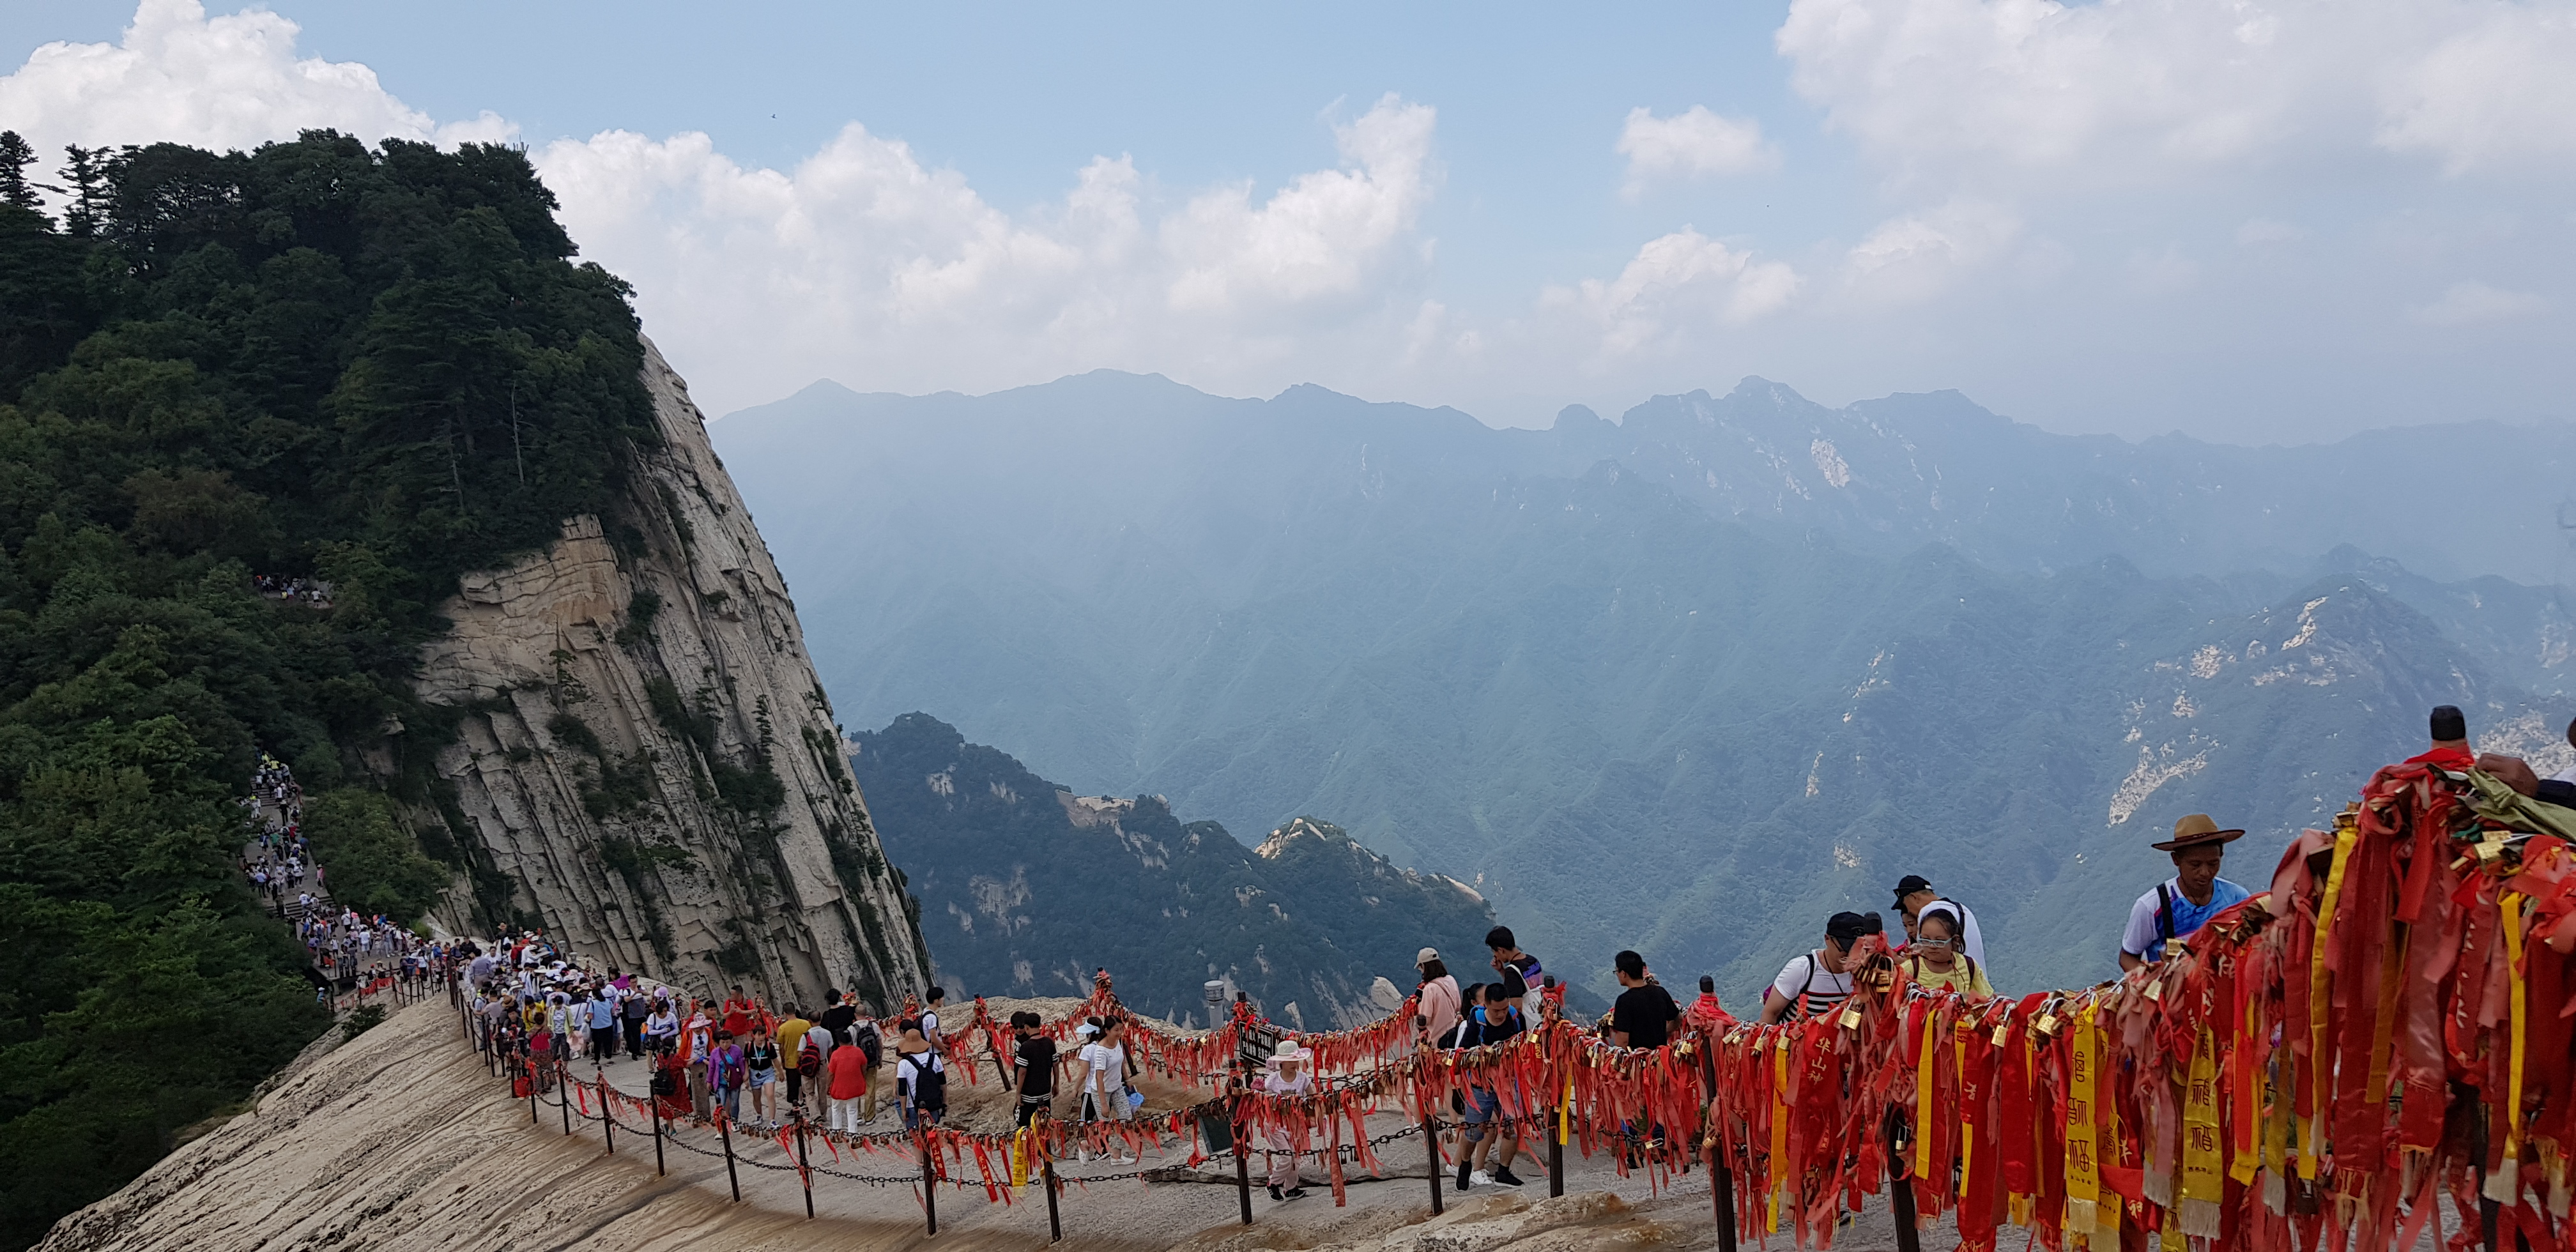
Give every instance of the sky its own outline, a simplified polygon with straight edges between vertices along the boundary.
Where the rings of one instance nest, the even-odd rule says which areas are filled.
[[[1375,399],[1453,405],[1497,425],[1544,425],[1571,402],[1614,416],[1649,396],[1772,378],[1826,403],[1946,387],[2049,430],[2258,443],[2328,440],[2359,429],[2479,418],[2566,419],[2576,404],[2576,0],[1795,0],[1664,5],[1073,6],[290,0],[257,9],[179,1],[15,0],[0,10],[0,119],[51,155],[68,143],[248,146],[307,128],[527,146],[586,256],[633,282],[646,328],[712,414],[770,401],[826,377],[858,390],[988,392],[1100,367],[1156,372],[1223,395],[1267,395],[1304,381]]]

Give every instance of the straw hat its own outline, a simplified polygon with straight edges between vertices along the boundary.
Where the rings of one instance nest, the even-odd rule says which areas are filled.
[[[2231,842],[2245,834],[2244,829],[2220,829],[2207,814],[2190,814],[2176,821],[2173,839],[2150,845],[2156,850],[2171,852],[2191,847]]]

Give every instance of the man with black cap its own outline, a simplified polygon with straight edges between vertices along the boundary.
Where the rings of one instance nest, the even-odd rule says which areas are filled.
[[[1958,901],[1939,896],[1931,883],[1920,875],[1909,874],[1903,877],[1894,887],[1895,905],[1902,915],[1905,929],[1910,939],[1914,937],[1921,914],[1927,911],[1949,913],[1953,919],[1954,929],[1961,937],[1967,956],[1979,967],[1987,965],[1981,929],[1974,914]]]
[[[1884,926],[1877,915],[1838,911],[1828,922],[1824,946],[1791,959],[1765,993],[1761,1021],[1766,1024],[1822,1015],[1839,1005],[1852,994],[1853,947],[1862,935],[1880,933]]]
[[[2123,933],[2119,961],[2124,972],[2163,961],[2169,940],[2187,938],[2217,913],[2249,897],[2248,890],[2218,876],[2223,863],[2224,845],[2244,835],[2243,829],[2220,829],[2207,814],[2190,814],[2177,821],[2172,839],[2152,844],[2155,849],[2169,853],[2178,873],[2137,898]]]

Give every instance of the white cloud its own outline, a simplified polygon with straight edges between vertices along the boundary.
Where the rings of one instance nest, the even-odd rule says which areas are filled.
[[[1410,232],[1434,188],[1429,166],[1436,112],[1427,105],[1406,103],[1391,92],[1358,121],[1335,130],[1346,168],[1305,174],[1255,208],[1249,183],[1200,195],[1163,227],[1163,245],[1182,267],[1169,286],[1171,303],[1184,311],[1232,314],[1252,308],[1357,294],[1390,245]]]
[[[2551,309],[2551,300],[2541,295],[2507,290],[2472,281],[2453,283],[2437,300],[2410,310],[2414,320],[2430,325],[2457,326],[2500,322],[2539,315]]]
[[[2563,68],[2576,58],[2576,5],[2560,0],[2513,4],[2433,0],[2386,0],[2364,10],[2330,0],[2113,0],[2070,6],[2043,0],[1796,0],[1775,41],[1792,63],[1794,86],[1886,168],[1908,181],[2005,185],[2126,185],[2160,182],[2215,169],[2365,157],[2375,147],[2436,157],[2451,171],[2497,167],[2513,157],[2576,154],[2576,84]]]
[[[2003,206],[1962,197],[1919,214],[1904,215],[1882,223],[1847,252],[1844,262],[1845,285],[1866,303],[1895,305],[1919,302],[1941,294],[1960,278],[2003,254],[2021,232],[2022,222]]]
[[[719,411],[828,374],[853,387],[905,390],[1005,386],[1107,365],[1179,371],[1208,386],[1275,385],[1280,362],[1325,351],[1392,364],[1410,352],[1419,299],[1396,300],[1419,273],[1419,215],[1434,193],[1434,110],[1390,95],[1337,132],[1344,165],[1300,175],[1264,199],[1245,183],[1206,190],[1156,215],[1128,158],[1095,158],[1060,204],[1017,217],[988,205],[957,171],[928,169],[908,146],[853,124],[792,171],[741,168],[698,133],[658,141],[623,131],[547,145],[536,160],[584,251],[634,282],[648,324]]]
[[[2508,169],[2518,162],[2536,162],[2561,168],[2576,149],[2576,21],[2576,12],[2565,5],[2487,5],[2477,23],[2448,37],[2398,73],[2385,96],[2385,120],[2375,137],[2390,150],[2436,155],[2450,174]]]
[[[442,126],[385,91],[367,65],[295,56],[298,26],[281,15],[256,9],[209,19],[198,0],[143,0],[118,44],[49,43],[37,49],[19,70],[0,80],[0,114],[50,161],[67,144],[90,146],[171,141],[224,150],[290,137],[303,128],[334,128],[371,140],[394,137],[447,143],[508,140],[517,129],[492,113]]]
[[[1694,178],[1767,172],[1780,166],[1779,150],[1764,141],[1759,124],[1755,119],[1733,119],[1714,114],[1702,105],[1670,117],[1656,117],[1644,106],[1629,112],[1614,150],[1629,159],[1624,195],[1637,199],[1652,182],[1668,178]]]
[[[1614,280],[1586,279],[1573,288],[1551,288],[1542,296],[1543,307],[1573,313],[1592,326],[1598,337],[1596,359],[1630,356],[1655,348],[1671,348],[1713,325],[1742,326],[1784,308],[1803,281],[1788,263],[1762,260],[1686,228],[1645,243]]]

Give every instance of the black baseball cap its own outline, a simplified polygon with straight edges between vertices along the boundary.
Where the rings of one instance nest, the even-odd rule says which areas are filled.
[[[1827,936],[1838,943],[1847,945],[1866,934],[1883,933],[1883,922],[1876,913],[1865,914],[1850,912],[1839,912],[1830,917],[1826,930]]]
[[[1933,890],[1933,884],[1920,875],[1910,874],[1900,879],[1893,889],[1896,899],[1900,905],[1905,897],[1919,891]]]

